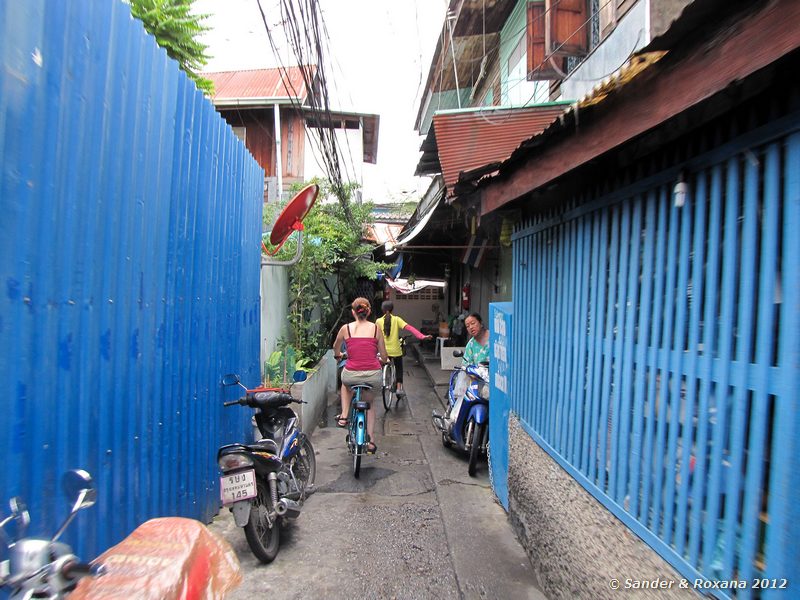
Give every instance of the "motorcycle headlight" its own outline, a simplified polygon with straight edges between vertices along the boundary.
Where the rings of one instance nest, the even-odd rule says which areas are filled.
[[[225,472],[241,468],[249,467],[254,464],[251,458],[242,454],[229,454],[224,456],[223,456],[218,460],[218,464],[221,470]]]
[[[489,398],[489,387],[487,384],[483,383],[484,384],[480,384],[478,388],[479,392],[479,396],[484,400],[488,400]]]

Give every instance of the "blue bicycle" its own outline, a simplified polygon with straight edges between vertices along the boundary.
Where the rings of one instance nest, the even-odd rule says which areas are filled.
[[[367,432],[367,412],[370,407],[370,403],[366,401],[361,400],[362,391],[372,389],[370,385],[364,384],[356,384],[351,387],[353,393],[352,402],[350,407],[348,423],[348,432],[346,438],[348,450],[353,457],[353,473],[354,477],[358,478],[360,474],[361,458],[367,451],[369,439]]]

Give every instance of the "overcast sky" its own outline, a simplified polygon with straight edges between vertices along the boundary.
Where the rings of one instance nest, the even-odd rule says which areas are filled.
[[[378,165],[364,165],[364,197],[378,201],[391,198],[400,199],[409,192],[419,196],[426,190],[429,178],[416,178],[413,174],[420,155],[419,147],[422,140],[414,129],[417,110],[446,9],[446,0],[319,0],[329,36],[330,67],[328,73],[330,93],[339,100],[331,102],[339,109],[380,114]],[[213,15],[205,23],[214,29],[203,37],[212,58],[205,69],[209,71],[242,70],[277,66],[261,17],[256,0],[195,0],[196,12]],[[280,16],[277,0],[260,0],[270,27],[277,27]],[[286,53],[281,58],[285,65],[295,62]]]

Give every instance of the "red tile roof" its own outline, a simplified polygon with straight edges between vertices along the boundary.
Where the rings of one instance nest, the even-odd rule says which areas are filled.
[[[224,99],[249,99],[253,100],[262,98],[277,99],[295,99],[303,103],[308,93],[299,67],[289,67],[285,70],[276,68],[253,70],[204,73],[202,75],[214,82],[215,90],[213,100],[215,104]],[[312,74],[316,75],[316,67],[312,66]]]

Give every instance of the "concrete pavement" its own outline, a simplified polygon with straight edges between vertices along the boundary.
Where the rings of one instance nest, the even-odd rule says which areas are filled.
[[[408,356],[405,372],[408,399],[387,414],[377,398],[376,455],[363,458],[361,478],[354,480],[343,429],[335,427],[332,418],[339,407],[330,407],[325,425],[312,434],[317,460],[316,492],[306,501],[300,518],[282,530],[281,552],[271,565],[262,565],[251,555],[242,531],[236,528],[227,508],[209,526],[232,544],[242,564],[244,583],[228,597],[233,600],[259,598],[395,598],[399,599],[452,598],[545,599],[522,546],[516,540],[502,508],[493,498],[484,461],[476,478],[468,477],[466,457],[443,447],[439,435],[429,421],[432,408],[441,409],[441,401],[424,369]]]

